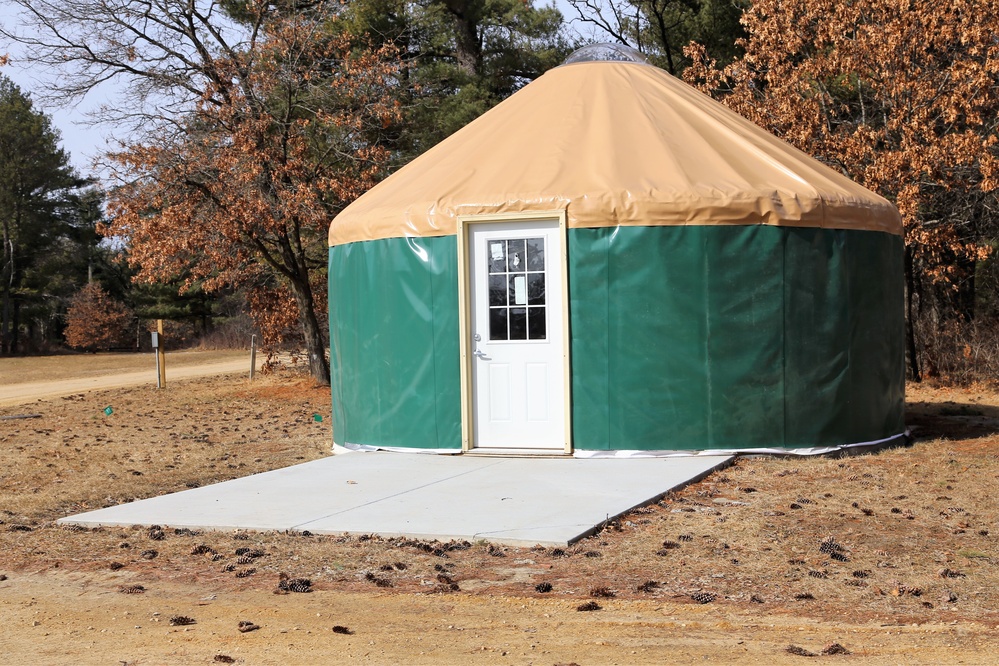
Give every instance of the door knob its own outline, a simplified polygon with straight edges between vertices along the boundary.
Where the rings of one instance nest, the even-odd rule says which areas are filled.
[[[473,353],[474,356],[481,359],[488,359],[487,354],[478,349],[475,349]]]

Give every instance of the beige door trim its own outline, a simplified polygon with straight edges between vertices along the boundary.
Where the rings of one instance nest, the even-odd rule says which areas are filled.
[[[475,448],[473,423],[474,415],[472,395],[471,292],[469,269],[469,226],[494,223],[544,221],[558,220],[561,250],[558,262],[562,275],[562,326],[564,394],[564,453],[572,454],[572,424],[570,358],[569,305],[567,259],[567,217],[565,209],[558,210],[488,215],[458,216],[457,237],[458,287],[461,413],[462,433],[462,452],[468,452]]]

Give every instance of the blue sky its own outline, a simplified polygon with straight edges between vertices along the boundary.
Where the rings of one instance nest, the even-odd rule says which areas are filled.
[[[100,89],[90,92],[82,102],[66,107],[42,103],[39,99],[41,90],[52,74],[32,67],[30,63],[19,62],[16,47],[0,43],[0,54],[9,53],[12,61],[5,67],[0,68],[0,72],[18,85],[23,92],[30,94],[37,108],[47,114],[62,137],[61,146],[70,154],[71,162],[82,175],[90,175],[92,160],[110,146],[109,141],[114,139],[114,128],[106,125],[95,125],[87,121],[87,112],[113,100],[117,89],[112,85],[106,84]],[[0,0],[0,22],[6,27],[17,26],[18,20],[16,8]],[[567,18],[575,15],[565,0],[554,0]]]
[[[61,145],[70,155],[72,164],[84,175],[90,172],[89,166],[93,157],[105,147],[107,138],[112,132],[114,128],[104,127],[93,127],[86,123],[86,111],[97,107],[106,100],[99,92],[91,93],[79,104],[66,108],[43,104],[38,99],[39,95],[32,92],[41,90],[49,74],[26,63],[19,61],[16,48],[0,43],[0,54],[7,53],[11,56],[11,62],[7,66],[0,68],[0,72],[19,86],[21,90],[31,96],[36,107],[48,115],[63,137]],[[0,0],[0,21],[5,27],[16,26],[18,22],[17,12],[15,8]]]

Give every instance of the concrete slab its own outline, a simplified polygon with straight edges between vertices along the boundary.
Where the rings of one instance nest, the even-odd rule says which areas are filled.
[[[294,530],[323,534],[372,534],[443,540],[460,539],[489,541],[511,545],[568,545],[594,532],[602,523],[632,509],[656,500],[665,493],[700,478],[731,460],[731,456],[705,456],[630,459],[516,458],[429,455],[375,452],[340,455],[208,486],[62,518],[59,523],[91,526],[147,524],[203,529]]]

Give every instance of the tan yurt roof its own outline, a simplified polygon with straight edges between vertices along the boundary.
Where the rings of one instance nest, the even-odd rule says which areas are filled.
[[[330,245],[384,238],[456,234],[458,216],[566,210],[568,227],[756,224],[870,230],[901,234],[899,212],[889,202],[773,136],[703,94],[652,65],[634,62],[582,61],[552,69],[370,190],[336,217],[329,232]]]

